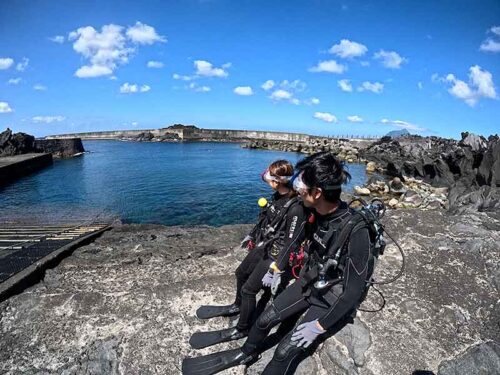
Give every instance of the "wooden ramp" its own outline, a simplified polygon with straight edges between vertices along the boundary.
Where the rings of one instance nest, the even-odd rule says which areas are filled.
[[[82,242],[91,238],[110,228],[109,223],[97,223],[76,225],[74,224],[52,225],[45,226],[41,225],[11,224],[0,224],[0,297],[9,289],[33,273],[43,268],[47,263],[63,253],[72,249]]]

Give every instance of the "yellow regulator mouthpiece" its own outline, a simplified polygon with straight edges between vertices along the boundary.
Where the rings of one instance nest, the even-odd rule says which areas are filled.
[[[267,199],[263,197],[258,200],[258,205],[262,208],[264,208],[268,203]]]

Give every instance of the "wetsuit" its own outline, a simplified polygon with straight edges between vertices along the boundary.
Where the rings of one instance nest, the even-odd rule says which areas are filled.
[[[349,218],[351,212],[343,201],[338,209],[332,214],[325,216],[317,215],[316,228],[308,250],[309,258],[301,273],[301,278],[290,286],[274,300],[272,304],[262,313],[251,329],[247,340],[242,348],[242,352],[247,355],[255,355],[260,348],[261,344],[273,327],[297,314],[305,313],[299,324],[313,321],[317,319],[321,326],[327,331],[357,308],[366,289],[366,282],[369,278],[373,270],[373,258],[370,252],[370,242],[368,229],[362,226],[353,230],[347,245],[347,249],[340,260],[343,271],[336,270],[337,275],[328,275],[333,278],[338,277],[340,272],[341,282],[322,290],[315,290],[314,285],[314,280],[308,280],[307,274],[313,272],[315,260],[319,259],[329,251],[328,246],[332,246],[334,238],[325,244],[325,237],[331,228],[340,227],[340,223]],[[299,347],[291,340],[292,331],[282,339],[275,351],[273,358],[262,374],[270,375],[286,374],[295,359],[305,351]]]
[[[263,289],[262,280],[265,275],[268,271],[272,262],[274,262],[279,270],[284,271],[281,277],[281,290],[287,285],[291,277],[289,262],[291,252],[297,252],[305,237],[305,226],[307,222],[307,212],[299,198],[297,196],[288,208],[286,208],[286,213],[280,222],[276,223],[276,231],[270,236],[274,238],[270,243],[265,240],[261,250],[259,247],[250,251],[263,251],[263,255],[241,287],[241,294],[240,315],[237,327],[238,331],[245,331],[249,329],[253,321],[252,320],[256,307],[256,295]],[[270,299],[269,288],[263,297],[266,303]]]

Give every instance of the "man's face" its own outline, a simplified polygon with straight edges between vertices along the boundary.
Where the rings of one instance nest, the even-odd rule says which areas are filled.
[[[304,206],[308,207],[309,208],[315,208],[321,195],[321,190],[320,190],[316,188],[311,188],[313,189],[301,190],[299,191],[299,195],[301,196]]]
[[[294,188],[298,193],[301,197],[305,206],[314,208],[318,203],[319,197],[320,199],[322,193],[320,188],[310,188],[303,182],[302,177],[302,173],[294,180]]]

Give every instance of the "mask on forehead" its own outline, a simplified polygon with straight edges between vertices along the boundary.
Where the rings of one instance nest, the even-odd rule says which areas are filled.
[[[300,194],[302,194],[308,191],[309,187],[303,182],[302,177],[303,172],[302,172],[293,176],[292,180],[293,182],[293,189]]]
[[[262,174],[261,172],[261,177],[264,182],[268,182],[268,183],[272,181],[280,183],[286,183],[290,181],[290,176],[272,176],[268,168]]]

